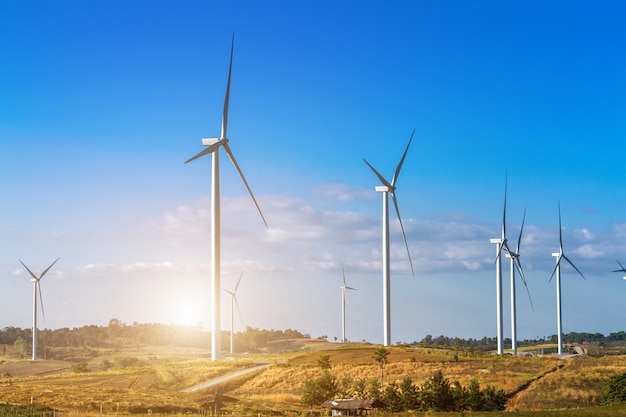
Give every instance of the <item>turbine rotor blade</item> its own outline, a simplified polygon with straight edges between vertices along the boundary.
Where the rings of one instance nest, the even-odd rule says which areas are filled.
[[[42,315],[45,323],[46,320],[45,315],[45,313],[43,301],[41,289],[41,285],[39,279],[36,283],[37,288],[39,295],[41,308],[42,312]]]
[[[412,274],[414,277],[414,270],[408,244],[403,226],[403,225],[399,211],[396,196],[394,191],[391,192],[393,202],[398,218],[400,224],[403,237],[407,253],[411,268]]]
[[[343,261],[342,262],[342,272],[343,278],[344,288],[348,288],[347,285],[345,275],[345,273]]]
[[[236,293],[240,282],[242,278],[244,271],[242,271],[234,289],[234,293]]]
[[[548,282],[551,282],[556,272],[557,268],[559,268],[561,259],[563,255],[559,256],[558,260]]]
[[[229,70],[225,97],[223,114],[222,121],[222,125],[221,138],[224,139],[227,137],[228,111],[229,105],[230,86],[231,82],[232,65],[234,48],[234,32],[232,38],[230,59]]]
[[[201,157],[213,152],[217,151],[219,147],[223,145],[225,146],[225,141],[221,139],[212,145],[207,147],[197,154],[190,158],[184,162],[186,164]]]
[[[626,270],[622,264],[617,260],[616,261],[619,265],[621,268],[622,269],[611,271],[614,272],[626,272]]]
[[[391,182],[392,186],[395,186],[396,183],[401,169],[406,156],[413,138],[415,132],[414,128],[413,131],[411,135],[408,143],[400,161],[397,167]]]
[[[376,175],[383,184],[384,185],[390,188],[390,190],[394,190],[394,186],[390,183],[373,167],[367,160],[363,159],[364,161]]]
[[[519,256],[519,255],[514,259],[514,264],[520,275],[520,277],[526,289],[527,294],[531,305],[532,310],[534,311],[534,307],[528,286],[525,277]]]
[[[252,199],[267,229],[268,226],[265,218],[247,181],[246,180],[244,175],[235,159],[233,154],[228,145],[227,140],[225,140],[223,146],[226,152],[237,171],[240,176]]]
[[[54,265],[60,258],[60,257],[56,259],[47,269],[42,272],[39,278],[39,279],[43,278],[43,277]]]
[[[523,233],[524,226],[526,214],[526,208],[524,211],[523,220],[521,226],[520,232],[518,238],[516,250],[516,251],[519,256],[521,241]]]
[[[508,171],[505,176],[505,186],[504,199],[503,212],[502,233],[502,239],[506,241],[506,214],[507,198],[508,178]]]
[[[39,279],[22,261],[18,259],[19,261],[29,273],[34,280],[38,281]]]
[[[241,312],[238,302],[238,301],[235,295],[234,294],[233,298],[235,305],[236,305],[239,316],[242,323],[243,325],[244,323],[244,321]]]
[[[583,279],[586,279],[584,275],[573,263],[567,256],[563,254],[562,257],[563,258],[580,274]]]
[[[559,218],[559,235],[560,249],[561,253],[563,253],[563,249],[562,232],[561,213],[560,205],[560,201],[558,202]]]

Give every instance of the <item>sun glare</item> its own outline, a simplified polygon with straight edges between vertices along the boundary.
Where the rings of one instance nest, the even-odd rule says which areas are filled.
[[[202,312],[198,305],[191,301],[184,301],[179,305],[177,313],[177,324],[187,326],[196,327],[200,324],[203,328],[205,323],[204,324],[203,316]]]

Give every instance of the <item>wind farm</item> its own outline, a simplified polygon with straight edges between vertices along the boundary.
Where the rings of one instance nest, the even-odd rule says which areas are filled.
[[[12,382],[23,391],[22,399],[62,398],[56,388],[45,388],[42,377],[33,386],[7,366],[13,359],[44,373],[59,361],[71,376],[113,377],[126,357],[140,358],[126,368],[148,363],[155,368],[144,375],[139,369],[116,387],[140,399],[160,389],[180,395],[215,369],[238,368],[247,360],[274,363],[260,375],[293,370],[272,394],[300,410],[301,382],[324,376],[379,379],[385,388],[409,375],[421,387],[439,368],[466,388],[473,377],[511,395],[510,409],[597,405],[604,381],[625,369],[622,355],[626,197],[620,155],[626,154],[624,24],[626,5],[616,2],[587,4],[486,2],[479,4],[417,2],[362,4],[332,3],[251,4],[195,1],[184,5],[104,2],[25,5],[14,1],[2,6],[3,64],[0,68],[0,187],[1,344],[7,353],[0,383],[3,397],[10,400]],[[84,400],[115,414],[115,393],[100,379],[100,402]],[[236,396],[251,398],[267,388],[256,375]],[[382,347],[390,350],[389,364],[373,365],[372,352]],[[169,359],[203,362],[179,372]],[[331,349],[331,366],[321,370],[314,362]],[[605,366],[592,377],[582,365]],[[550,390],[565,373],[563,390]],[[124,413],[137,405],[123,400]],[[152,342],[172,350],[152,349]]]
[[[243,316],[252,328],[300,329],[313,337],[344,338],[338,310],[337,273],[344,263],[348,285],[346,324],[346,339],[392,345],[440,335],[501,340],[494,350],[502,353],[525,340],[554,337],[554,286],[544,285],[555,271],[556,197],[563,208],[563,249],[588,280],[567,280],[568,266],[562,267],[564,324],[568,331],[610,333],[622,330],[623,272],[613,273],[626,252],[626,196],[622,196],[623,171],[610,157],[626,152],[620,112],[623,58],[619,55],[622,7],[605,4],[592,11],[569,7],[570,21],[558,5],[544,5],[545,16],[502,4],[492,7],[401,5],[395,14],[387,7],[363,7],[363,19],[350,19],[353,12],[341,4],[333,14],[314,7],[250,9],[212,3],[174,12],[155,5],[149,17],[135,4],[123,15],[114,5],[100,5],[91,13],[68,6],[29,13],[18,5],[8,6],[3,30],[9,42],[2,71],[1,166],[4,201],[1,210],[3,290],[0,294],[1,327],[32,327],[31,288],[23,283],[31,275],[14,260],[43,259],[58,253],[65,261],[54,266],[54,285],[44,285],[46,328],[71,328],[89,324],[106,325],[113,317],[127,323],[174,323],[200,327],[213,337],[215,355],[229,351],[226,341],[229,307],[221,280],[246,272],[245,290],[236,295]],[[521,277],[532,291],[532,305],[519,297]],[[506,208],[503,214],[501,176],[508,171]],[[508,280],[507,252],[520,262]],[[392,199],[386,217],[380,211],[383,194]],[[554,23],[553,15],[578,24]],[[599,306],[586,302],[589,298],[607,300]],[[382,218],[388,218],[388,233],[383,233]],[[388,264],[389,300],[385,297]],[[324,22],[325,32],[311,22]],[[508,16],[508,24],[492,16]],[[94,15],[111,17],[96,22]],[[194,145],[194,138],[210,138]]]

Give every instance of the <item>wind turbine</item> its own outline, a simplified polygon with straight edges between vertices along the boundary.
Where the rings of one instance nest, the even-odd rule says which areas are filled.
[[[503,323],[502,318],[503,314],[502,299],[502,259],[501,255],[503,250],[510,254],[511,252],[508,246],[508,242],[506,236],[506,203],[508,180],[508,174],[505,179],[504,205],[503,212],[502,231],[501,238],[496,238],[490,239],[490,243],[495,244],[496,248],[496,297],[497,319],[497,353],[501,355],[504,353],[503,344]]]
[[[29,273],[32,276],[31,280],[34,284],[33,299],[33,317],[32,340],[32,360],[35,361],[37,357],[37,295],[39,295],[43,317],[45,322],[45,313],[44,309],[42,296],[41,291],[40,282],[43,277],[52,267],[60,258],[57,259],[37,277],[20,259],[19,261]]]
[[[239,306],[236,297],[236,293],[240,282],[243,275],[243,270],[235,286],[233,291],[231,291],[224,289],[225,292],[230,295],[230,354],[232,355],[234,352],[234,342],[233,338],[234,330],[234,312],[233,308],[235,304],[236,305],[240,318],[243,320]]]
[[[391,182],[387,181],[375,168],[364,159],[364,161],[377,176],[383,185],[375,187],[376,191],[383,194],[382,246],[383,266],[383,311],[384,335],[383,342],[384,346],[389,346],[391,343],[390,326],[391,322],[390,317],[390,259],[389,236],[389,223],[388,194],[391,193],[392,198],[400,225],[402,232],[412,273],[414,276],[414,271],[409,249],[400,214],[395,193],[397,180],[405,158],[414,135],[415,130],[414,128],[405,150],[392,178]]]
[[[622,264],[618,261],[617,262],[621,268],[622,269],[615,270],[611,272],[621,272],[626,273],[626,270]],[[625,281],[626,280],[626,276],[624,276]]]
[[[220,197],[219,164],[219,148],[223,147],[245,185],[266,227],[267,223],[255,198],[245,178],[228,145],[227,130],[229,100],[234,44],[234,35],[233,33],[231,48],[230,61],[221,128],[221,134],[219,138],[203,138],[202,143],[206,148],[186,161],[185,164],[208,154],[212,154],[212,182],[211,205],[212,254],[211,258],[212,270],[211,282],[212,292],[212,336],[211,340],[212,352],[212,360],[219,360],[220,356],[220,241]]]
[[[516,315],[515,270],[517,269],[528,294],[529,299],[531,304],[531,308],[533,308],[532,301],[522,268],[520,258],[520,248],[526,214],[526,210],[525,210],[515,252],[510,252],[506,254],[506,257],[510,259],[510,270],[511,282],[510,286],[511,296],[511,315],[512,347],[513,355],[517,355],[517,336]]]
[[[561,278],[560,269],[561,271],[560,263],[563,258],[580,274],[583,279],[586,279],[582,273],[564,253],[563,249],[562,232],[561,218],[560,201],[559,203],[559,236],[560,242],[559,252],[553,253],[552,254],[556,259],[556,264],[549,281],[549,283],[556,274],[556,289],[557,311],[557,328],[558,350],[558,355],[562,354],[562,326],[561,303]]]
[[[345,343],[347,341],[346,337],[345,328],[345,312],[346,310],[345,306],[346,294],[347,290],[356,290],[356,288],[349,287],[346,282],[345,273],[343,262],[342,263],[343,284],[344,285],[339,288],[342,290],[342,343]]]

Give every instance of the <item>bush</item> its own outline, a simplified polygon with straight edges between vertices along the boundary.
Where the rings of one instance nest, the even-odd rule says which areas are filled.
[[[79,373],[84,373],[89,371],[87,362],[79,362],[81,363],[71,365],[70,368],[70,372]]]
[[[608,382],[605,386],[603,392],[601,399],[601,405],[612,405],[626,402],[626,373],[622,374],[613,376]]]

